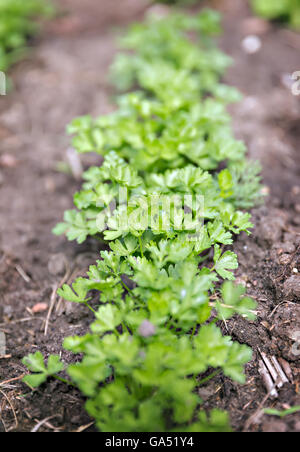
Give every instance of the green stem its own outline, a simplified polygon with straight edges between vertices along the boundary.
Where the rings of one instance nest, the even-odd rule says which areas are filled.
[[[144,257],[143,248],[141,237],[140,235],[139,238],[139,242],[142,259]]]
[[[132,289],[131,289],[125,284],[121,278],[120,277],[120,281],[122,285],[128,293],[130,293],[131,296],[137,300],[140,300],[141,301],[139,297],[134,294]]]
[[[222,371],[221,369],[217,369],[217,370],[207,377],[201,380],[199,381],[201,382],[197,382],[197,385],[200,386],[208,382],[216,376],[220,374]]]
[[[85,306],[89,309],[95,314],[96,314],[96,311],[86,302],[84,302]]]
[[[134,296],[133,291],[124,283],[122,279],[120,279],[121,283],[127,292],[128,292],[133,296]]]
[[[191,339],[192,340],[195,334],[197,325],[195,323],[195,325],[192,332],[190,340]]]
[[[70,386],[75,387],[76,387],[76,385],[70,381],[58,376],[59,375],[53,375],[54,378],[59,381]]]

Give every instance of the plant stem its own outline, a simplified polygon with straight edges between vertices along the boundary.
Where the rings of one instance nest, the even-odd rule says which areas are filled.
[[[139,242],[142,259],[144,257],[143,248],[141,237],[140,235],[139,238]]]
[[[216,376],[220,374],[222,371],[221,369],[217,369],[217,370],[207,377],[201,380],[196,384],[199,386],[200,386],[208,382]]]
[[[70,381],[61,377],[60,377],[57,375],[53,375],[54,378],[59,381],[70,386],[75,387],[76,387],[76,385]]]
[[[96,314],[96,311],[86,302],[84,302],[85,306],[89,309],[95,314]]]
[[[190,339],[192,340],[195,334],[197,325],[195,323],[195,325],[192,332]]]
[[[126,290],[133,296],[134,296],[134,295],[131,289],[124,283],[122,279],[121,278],[121,283],[125,289]]]

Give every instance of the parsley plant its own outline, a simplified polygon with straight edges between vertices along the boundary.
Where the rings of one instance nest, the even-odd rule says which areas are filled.
[[[90,235],[104,239],[108,249],[101,252],[99,260],[90,268],[86,278],[79,278],[70,286],[65,284],[57,293],[66,300],[83,304],[93,311],[95,318],[88,333],[83,336],[65,338],[64,348],[82,356],[82,360],[67,367],[67,374],[87,398],[86,407],[101,432],[230,431],[227,414],[214,409],[209,415],[199,409],[197,386],[208,380],[205,372],[220,372],[240,383],[245,383],[244,366],[252,357],[251,349],[223,335],[219,325],[236,314],[254,321],[256,304],[247,296],[243,287],[235,285],[233,272],[238,266],[237,256],[229,249],[236,235],[251,228],[250,213],[243,211],[256,201],[260,190],[258,168],[245,159],[245,144],[234,139],[230,118],[226,110],[227,103],[238,98],[238,92],[218,82],[230,60],[214,46],[211,36],[220,31],[218,15],[210,10],[193,17],[175,13],[163,19],[151,17],[145,23],[133,25],[121,43],[129,52],[118,55],[112,71],[119,88],[128,92],[118,97],[118,109],[112,114],[95,119],[88,116],[73,120],[68,130],[74,135],[73,144],[79,153],[95,152],[104,157],[101,167],[91,167],[84,175],[83,189],[73,197],[76,209],[65,212],[65,220],[53,230],[81,243]],[[34,388],[50,377],[60,378],[58,374],[62,367],[57,357],[50,357],[47,366],[38,351],[23,361],[33,373],[24,380]],[[132,221],[123,221],[127,215]]]

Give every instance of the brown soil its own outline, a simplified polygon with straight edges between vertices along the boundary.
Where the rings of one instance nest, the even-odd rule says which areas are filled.
[[[84,273],[97,256],[97,245],[92,240],[81,246],[53,236],[50,229],[61,219],[64,209],[72,207],[72,195],[79,185],[71,176],[57,171],[57,164],[64,159],[69,143],[64,127],[74,117],[88,113],[97,115],[109,112],[113,107],[107,73],[115,51],[115,29],[142,17],[147,2],[139,0],[97,1],[64,0],[59,2],[67,12],[49,25],[28,59],[15,67],[11,74],[15,90],[0,102],[0,330],[6,334],[8,358],[0,358],[0,382],[11,381],[0,385],[0,431],[29,432],[38,422],[49,418],[38,431],[75,431],[91,422],[84,409],[84,400],[78,392],[54,380],[33,393],[17,379],[25,372],[20,360],[26,353],[40,349],[44,354],[61,353],[66,362],[73,358],[61,348],[64,336],[85,332],[91,319],[88,312],[79,306],[61,305],[60,310],[53,309],[46,336],[44,332],[47,311],[33,315],[31,309],[38,303],[50,303],[52,293],[64,278],[70,280],[77,274]],[[299,355],[294,353],[296,336],[300,331],[300,290],[299,286],[300,256],[300,184],[299,180],[300,156],[297,146],[299,141],[300,97],[293,96],[286,84],[284,75],[300,69],[300,36],[281,28],[247,20],[251,16],[244,0],[214,1],[224,12],[225,33],[221,45],[234,59],[235,63],[225,81],[240,88],[245,96],[244,101],[232,109],[237,135],[248,143],[250,157],[262,161],[265,186],[270,190],[264,207],[254,210],[255,229],[251,237],[240,237],[235,246],[240,262],[237,279],[247,285],[248,293],[258,301],[258,322],[249,323],[237,318],[226,326],[236,340],[251,345],[254,350],[253,360],[247,367],[248,382],[244,387],[218,376],[200,391],[207,409],[216,404],[230,412],[233,427],[237,430],[264,431],[300,431],[300,415],[295,414],[282,420],[267,416],[252,416],[262,407],[284,408],[300,404],[300,378]],[[266,390],[258,371],[259,350],[285,359],[291,370],[293,381],[280,390],[278,400],[266,399]],[[259,31],[263,49],[254,55],[247,55],[241,47],[242,38]],[[95,431],[93,424],[84,431]]]

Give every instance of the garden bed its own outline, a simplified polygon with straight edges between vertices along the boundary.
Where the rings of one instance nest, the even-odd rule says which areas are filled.
[[[50,304],[55,288],[65,280],[71,282],[75,275],[85,274],[87,267],[98,258],[98,246],[92,239],[79,246],[52,235],[51,229],[61,218],[64,210],[71,207],[72,195],[79,187],[71,176],[58,171],[58,164],[65,156],[70,140],[65,134],[65,126],[76,116],[90,113],[94,116],[112,111],[112,90],[106,74],[115,52],[116,27],[122,27],[142,17],[144,6],[140,0],[126,0],[127,8],[122,0],[122,8],[112,7],[112,1],[85,2],[83,14],[81,1],[67,0],[63,3],[73,13],[51,23],[29,58],[11,72],[16,90],[6,98],[1,98],[0,111],[0,276],[0,330],[6,333],[8,357],[1,359],[0,382],[9,381],[0,387],[0,431],[31,431],[39,421],[49,420],[40,427],[40,431],[54,431],[96,430],[84,409],[84,400],[76,389],[71,389],[55,380],[32,393],[18,378],[26,371],[20,361],[28,352],[61,353],[63,337],[86,332],[92,317],[78,305],[61,304],[58,312],[56,304],[46,323],[48,310],[33,315],[32,308],[39,303]],[[291,335],[300,331],[299,282],[300,230],[299,133],[300,105],[299,98],[292,95],[284,75],[300,69],[297,65],[300,46],[300,36],[275,26],[259,27],[262,49],[254,55],[247,55],[241,47],[241,40],[258,25],[246,19],[251,16],[243,0],[217,2],[224,12],[225,31],[221,45],[233,57],[235,63],[228,73],[225,81],[241,89],[245,100],[232,108],[237,136],[245,140],[249,148],[250,157],[261,160],[264,180],[269,193],[265,205],[253,212],[255,228],[251,237],[241,236],[234,246],[239,258],[238,280],[247,285],[249,295],[258,300],[258,321],[250,324],[239,319],[228,322],[227,327],[231,335],[240,342],[252,346],[255,352],[253,360],[247,367],[248,380],[245,386],[240,386],[222,377],[217,377],[200,390],[207,408],[217,405],[229,411],[235,430],[300,431],[300,416],[296,414],[283,420],[264,416],[260,419],[252,417],[262,405],[282,409],[286,405],[300,405],[299,382],[300,377],[299,358],[291,352],[294,342]],[[294,381],[280,390],[278,399],[265,401],[266,391],[258,371],[259,350],[283,358],[289,363]],[[70,361],[73,357],[63,350],[63,360]]]

